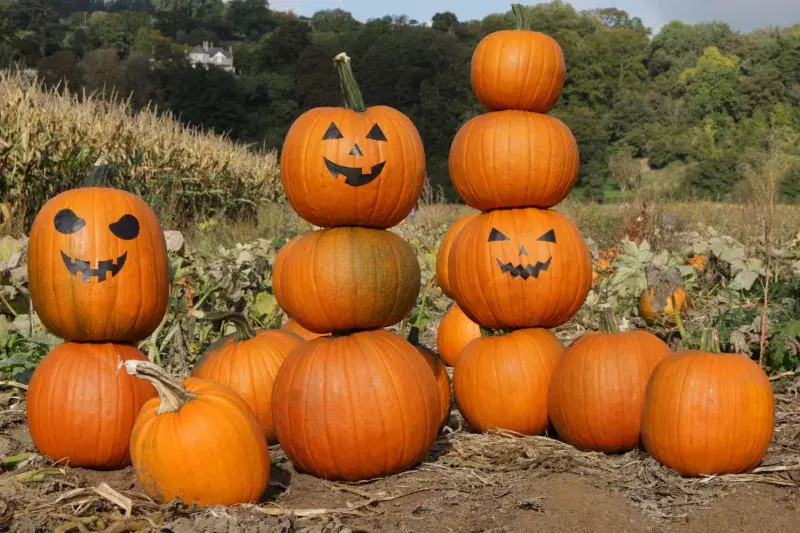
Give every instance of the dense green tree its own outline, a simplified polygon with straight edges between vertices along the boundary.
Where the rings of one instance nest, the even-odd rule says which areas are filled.
[[[351,13],[338,8],[317,11],[311,18],[311,23],[314,31],[326,33],[327,32],[340,33],[354,31],[358,30],[362,24],[354,18]]]
[[[236,35],[247,41],[257,41],[266,33],[272,29],[274,22],[270,12],[267,0],[233,0],[227,4],[225,16],[226,20],[231,26]]]
[[[61,89],[68,87],[73,90],[81,86],[83,80],[82,79],[77,59],[71,51],[63,50],[43,59],[40,63],[38,69],[38,74],[43,83],[48,87],[53,88],[57,87]]]

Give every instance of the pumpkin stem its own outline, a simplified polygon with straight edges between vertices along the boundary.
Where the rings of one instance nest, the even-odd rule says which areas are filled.
[[[159,396],[160,404],[155,414],[173,413],[178,412],[183,405],[192,400],[199,397],[198,395],[189,391],[178,381],[159,366],[149,361],[132,360],[124,361],[124,365],[128,374],[150,382],[155,388]]]
[[[433,282],[433,277],[427,282],[423,292],[421,302],[418,314],[413,327],[420,328],[422,320],[424,316],[424,312],[427,299],[428,292]]]
[[[420,329],[415,325],[410,328],[409,336],[408,334],[407,341],[412,344],[416,346],[420,345]]]
[[[517,30],[531,30],[531,24],[527,17],[524,7],[520,4],[512,4],[512,11],[515,16],[516,20]]]
[[[344,98],[344,103],[345,107],[357,112],[362,112],[366,111],[366,106],[360,89],[355,79],[351,66],[351,60],[347,54],[343,52],[334,57],[334,65],[338,72],[340,81],[340,85]]]
[[[683,340],[687,340],[687,333],[682,322],[680,315],[680,310],[677,304],[676,299],[673,292],[670,296],[671,301],[676,324],[680,335]]]
[[[718,334],[717,330],[712,328],[709,332],[709,337],[708,350],[712,353],[718,354],[721,353],[719,334]]]
[[[604,333],[619,333],[620,331],[616,318],[614,314],[613,308],[607,307],[602,311],[600,318],[600,331]]]
[[[245,341],[254,337],[255,333],[245,316],[239,313],[231,312],[218,312],[216,313],[209,313],[205,315],[205,320],[212,321],[227,320],[233,323],[236,328],[237,341]]]

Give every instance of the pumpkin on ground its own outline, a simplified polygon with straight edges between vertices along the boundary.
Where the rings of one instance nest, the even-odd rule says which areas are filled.
[[[471,341],[481,337],[481,333],[480,326],[467,317],[456,303],[446,312],[440,323],[437,335],[437,345],[440,357],[450,366],[455,366],[456,362],[462,351]]]
[[[133,346],[105,343],[67,343],[56,346],[39,364],[32,375],[27,394],[27,419],[32,440],[37,449],[52,460],[69,466],[106,470],[120,469],[130,464],[129,442],[136,417],[145,402],[156,396],[156,390],[150,385],[119,371],[120,364],[127,360],[146,360],[145,356]]]
[[[452,397],[451,382],[444,363],[438,355],[420,342],[419,335],[419,328],[415,326],[411,328],[408,340],[419,352],[423,356],[433,372],[439,391],[441,414],[441,419],[440,428],[445,426],[451,413]]]
[[[645,331],[619,331],[609,310],[601,319],[601,332],[587,333],[569,347],[555,369],[549,386],[548,405],[550,419],[559,436],[566,442],[580,449],[613,453],[633,450],[639,444],[642,404],[646,385],[655,366],[671,353],[669,347],[656,336]]]
[[[450,284],[459,307],[472,321],[490,329],[544,327],[556,327],[566,322],[580,309],[589,291],[592,275],[591,258],[587,245],[577,228],[559,212],[532,208],[493,211],[479,215],[462,229],[452,246],[448,263]]]
[[[289,355],[276,378],[273,394],[273,412],[278,439],[285,453],[297,468],[324,479],[356,481],[394,474],[408,469],[422,460],[435,442],[441,418],[439,389],[428,364],[411,344],[394,334],[381,329],[342,336],[316,339],[302,344]]]
[[[283,330],[294,334],[307,341],[323,336],[329,336],[331,333],[316,333],[308,330],[301,325],[294,319],[291,319],[281,326],[281,330]]]
[[[388,327],[399,322],[410,313],[416,303],[421,279],[419,263],[410,245],[400,237],[388,231],[355,227],[341,227],[307,233],[291,247],[280,251],[273,274],[273,290],[280,306],[306,329],[319,333]]]
[[[650,287],[641,295],[639,306],[639,315],[643,318],[650,324],[664,323],[669,324],[675,324],[674,309],[672,299],[673,296],[679,312],[683,317],[686,314],[689,303],[688,298],[683,287],[676,288],[672,294],[658,298],[655,287]]]
[[[271,403],[274,380],[280,367],[290,352],[304,341],[301,337],[287,331],[277,330],[252,330],[244,316],[233,314],[228,314],[221,318],[233,321],[237,329],[237,333],[223,338],[212,345],[197,363],[192,372],[192,376],[201,379],[215,381],[229,387],[242,397],[254,413],[265,434],[268,443],[273,444],[277,442],[274,428]]]
[[[449,158],[450,177],[457,194],[471,207],[484,211],[501,208],[524,207],[552,207],[566,198],[575,185],[579,169],[579,151],[574,136],[567,126],[557,119],[548,115],[512,110],[484,114],[470,120],[457,133],[451,147]]]
[[[548,428],[548,385],[555,366],[564,352],[564,347],[550,331],[543,329],[520,329],[507,334],[483,337],[472,342],[465,348],[454,369],[454,392],[459,409],[472,428],[480,432],[503,429],[527,435],[538,435]]]
[[[471,84],[478,101],[489,111],[513,109],[545,113],[554,107],[560,96],[564,86],[566,69],[562,49],[554,39],[542,33],[531,31],[522,6],[514,4],[513,9],[517,19],[517,29],[494,32],[483,39],[474,52],[471,65]]]
[[[436,261],[436,279],[444,294],[452,298],[452,293],[448,275],[448,263],[450,250],[453,242],[463,227],[477,216],[477,214],[469,214],[461,217],[452,223],[444,235],[437,252]]]
[[[289,202],[301,217],[315,225],[324,227],[343,226],[361,226],[385,229],[394,226],[407,217],[419,199],[425,176],[426,162],[422,140],[412,121],[398,110],[386,106],[366,107],[351,70],[349,58],[343,53],[334,59],[340,75],[346,107],[312,109],[299,117],[290,128],[283,146],[280,168],[282,182]]]
[[[641,427],[643,444],[650,455],[663,464],[683,474],[692,476],[743,473],[755,467],[764,459],[774,431],[774,397],[769,379],[759,365],[744,355],[718,353],[718,344],[711,342],[711,351],[695,350],[682,351],[665,358],[655,369],[647,386],[644,400]]]
[[[245,401],[229,388],[216,382],[190,377],[181,384],[153,363],[129,360],[125,365],[128,373],[153,383],[160,396],[145,403],[136,421],[130,441],[131,457],[136,474],[144,490],[154,501],[164,504],[179,498],[185,506],[232,505],[257,501],[266,490],[270,475],[270,457],[263,430]]]
[[[34,308],[45,327],[57,336],[71,341],[135,342],[147,337],[157,328],[166,311],[169,293],[169,266],[164,235],[155,214],[145,202],[133,194],[112,188],[88,187],[63,192],[50,200],[39,211],[32,226],[28,248],[28,269],[30,293]]]

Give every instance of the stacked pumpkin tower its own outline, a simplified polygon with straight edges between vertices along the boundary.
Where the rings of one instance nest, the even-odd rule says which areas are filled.
[[[485,336],[468,344],[455,363],[454,390],[459,409],[471,425],[481,431],[502,428],[525,434],[541,434],[548,426],[547,393],[550,376],[565,348],[549,330],[568,321],[582,305],[590,288],[591,268],[589,249],[577,228],[559,212],[551,209],[567,196],[576,182],[579,165],[578,147],[570,130],[559,120],[546,114],[556,103],[564,86],[565,66],[562,50],[553,38],[529,30],[522,6],[514,5],[519,29],[492,33],[479,44],[472,59],[472,87],[478,99],[488,112],[467,122],[457,134],[452,145],[449,164],[451,180],[461,199],[483,213],[466,221],[453,238],[446,264],[450,292],[464,314],[483,328],[502,334]]]
[[[383,106],[367,108],[355,82],[348,57],[342,53],[335,59],[345,99],[344,108],[316,108],[299,117],[286,136],[281,159],[282,182],[290,203],[301,217],[322,229],[293,239],[280,251],[273,269],[273,288],[280,306],[301,326],[310,332],[334,334],[305,342],[291,352],[278,373],[273,390],[273,417],[278,441],[297,468],[326,479],[360,480],[404,471],[423,459],[434,443],[440,423],[439,391],[431,368],[414,346],[399,336],[381,329],[399,323],[414,308],[420,288],[420,268],[410,244],[387,230],[406,218],[419,198],[425,174],[425,155],[420,137],[411,120],[395,109]]]

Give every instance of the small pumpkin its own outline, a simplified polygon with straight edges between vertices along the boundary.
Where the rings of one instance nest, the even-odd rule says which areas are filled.
[[[650,325],[660,323],[671,324],[675,324],[674,309],[672,299],[674,297],[677,308],[681,316],[685,316],[689,303],[687,296],[683,287],[679,287],[674,290],[671,295],[664,296],[663,300],[659,298],[654,287],[650,287],[641,295],[639,306],[639,315],[647,321]]]
[[[156,387],[159,397],[148,401],[137,418],[130,441],[131,457],[136,474],[147,495],[158,503],[165,504],[179,498],[185,506],[232,505],[257,501],[266,490],[270,475],[270,457],[263,430],[245,401],[229,388],[216,382],[190,377],[181,384],[153,363],[142,361],[129,361],[124,364],[128,373],[148,381]]]
[[[166,311],[169,293],[169,268],[165,238],[155,214],[142,199],[125,191],[102,187],[87,187],[64,192],[49,200],[41,209],[33,222],[28,248],[28,269],[30,293],[34,308],[45,327],[59,337],[73,341],[114,342],[135,342],[146,338],[157,328]]]
[[[281,179],[289,202],[301,217],[315,225],[324,227],[345,226],[361,226],[385,229],[396,225],[408,216],[419,198],[423,186],[426,167],[425,153],[420,135],[410,119],[395,109],[386,106],[366,107],[351,70],[350,58],[340,53],[335,59],[344,94],[345,107],[324,107],[312,109],[299,117],[291,127],[284,142],[281,159]]]
[[[478,101],[489,111],[513,109],[545,113],[554,107],[560,96],[564,86],[566,70],[563,51],[556,41],[543,33],[530,31],[530,24],[521,5],[515,4],[512,8],[517,20],[517,29],[494,32],[483,39],[475,50],[471,65],[471,84]]]
[[[225,314],[215,318],[232,321],[237,329],[236,334],[222,338],[211,346],[197,363],[192,372],[193,377],[218,382],[231,388],[246,402],[255,415],[264,432],[268,443],[273,444],[277,442],[274,428],[271,403],[274,380],[280,367],[290,352],[304,341],[301,337],[287,331],[277,330],[261,330],[253,331],[244,316],[237,314]]]
[[[589,291],[592,273],[591,258],[587,245],[577,228],[561,214],[555,211],[530,208],[493,211],[479,215],[462,229],[452,246],[448,263],[450,284],[459,307],[472,321],[490,329],[544,327],[556,327],[566,322],[580,309]]]
[[[481,333],[480,326],[467,317],[456,303],[446,312],[440,323],[437,335],[437,345],[440,356],[450,367],[455,365],[463,349],[473,340],[481,337]]]
[[[302,344],[289,355],[276,378],[273,394],[273,413],[278,439],[285,453],[297,468],[324,479],[356,481],[394,474],[409,469],[424,458],[435,442],[441,417],[438,385],[429,366],[412,345],[400,337],[383,329],[327,338],[319,338]]]
[[[433,372],[439,391],[441,411],[441,419],[440,428],[445,426],[449,418],[452,404],[452,392],[450,379],[445,366],[442,360],[437,354],[427,347],[421,344],[419,337],[419,328],[415,326],[411,328],[408,340],[419,352],[423,356]]]
[[[650,455],[663,464],[685,475],[713,475],[746,472],[757,466],[764,458],[774,431],[774,397],[769,379],[759,365],[743,354],[720,354],[715,334],[714,341],[698,350],[681,351],[666,358],[656,367],[647,386],[644,399],[641,426],[643,444]]]
[[[588,332],[570,346],[555,368],[549,387],[548,404],[550,419],[559,436],[566,442],[580,449],[610,453],[633,450],[639,443],[642,405],[646,385],[655,366],[671,353],[669,347],[655,335],[641,330],[632,333],[625,327],[621,333],[609,309],[602,317],[600,332]]]
[[[54,461],[77,467],[105,470],[120,469],[130,465],[129,442],[136,417],[144,403],[157,395],[155,389],[148,384],[119,371],[120,363],[129,360],[147,360],[143,354],[133,346],[109,343],[77,343],[67,342],[54,347],[37,366],[32,376],[27,393],[27,417],[29,430],[34,444],[39,451]]]
[[[507,334],[483,337],[472,342],[465,348],[454,369],[453,385],[456,401],[460,411],[471,427],[480,432],[503,429],[527,435],[542,434],[548,428],[548,385],[556,364],[564,352],[564,347],[552,333],[545,329],[520,329]]]
[[[307,233],[291,247],[282,249],[278,256],[273,273],[273,289],[280,306],[306,329],[319,333],[388,327],[399,322],[410,313],[416,303],[421,279],[419,263],[410,245],[400,237],[388,231],[356,227],[341,227]]]
[[[450,250],[453,242],[458,234],[466,224],[475,218],[478,214],[476,213],[463,216],[454,221],[445,233],[438,249],[436,259],[436,278],[444,294],[452,298],[452,293],[448,275],[448,263]]]
[[[566,198],[576,183],[579,169],[579,151],[575,138],[567,126],[557,119],[548,115],[512,110],[484,114],[471,119],[457,133],[451,147],[449,158],[450,177],[457,194],[470,206],[481,211],[517,207],[552,207]]]
[[[294,319],[291,319],[281,326],[281,330],[283,330],[294,334],[307,341],[323,336],[329,336],[331,333],[316,333],[308,330],[301,325]]]

